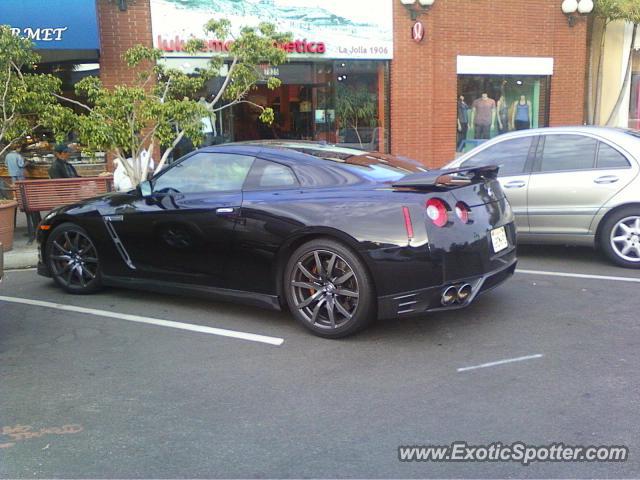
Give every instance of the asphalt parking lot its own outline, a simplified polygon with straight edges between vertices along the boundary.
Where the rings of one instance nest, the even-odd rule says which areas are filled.
[[[555,247],[522,247],[519,270],[513,279],[465,310],[400,321],[379,322],[358,336],[336,341],[317,338],[298,327],[288,315],[236,305],[114,289],[92,296],[67,296],[33,271],[10,271],[0,289],[0,477],[154,477],[376,477],[602,477],[640,477],[640,356],[640,272],[613,267],[590,249]],[[535,463],[526,467],[516,463],[407,463],[398,461],[398,445],[443,445],[462,440],[475,444],[523,442],[539,446],[559,441],[569,445],[627,445],[631,456],[625,463]],[[198,326],[187,331],[157,319]],[[562,272],[562,277],[539,272]]]

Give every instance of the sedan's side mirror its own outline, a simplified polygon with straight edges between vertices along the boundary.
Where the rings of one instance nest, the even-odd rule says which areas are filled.
[[[152,196],[153,191],[151,183],[148,181],[144,181],[139,184],[140,191],[143,198],[147,198],[151,196]]]

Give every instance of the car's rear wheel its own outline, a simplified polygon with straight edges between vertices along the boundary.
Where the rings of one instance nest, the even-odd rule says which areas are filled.
[[[365,327],[376,315],[375,295],[373,283],[362,261],[351,250],[340,243],[329,239],[317,239],[304,244],[293,253],[285,269],[284,290],[287,302],[294,317],[304,326],[317,335],[328,338],[337,338],[352,334]]]
[[[46,245],[46,259],[49,270],[55,282],[67,292],[77,294],[86,294],[98,291],[101,287],[101,267],[97,249],[86,231],[78,225],[70,223],[64,223],[55,228],[48,237]]]
[[[602,229],[601,241],[601,245],[604,252],[613,262],[621,266],[629,268],[640,268],[640,208],[629,207],[621,210],[610,216],[605,222]]]

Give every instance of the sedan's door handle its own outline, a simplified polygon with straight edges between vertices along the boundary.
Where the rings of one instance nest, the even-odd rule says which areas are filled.
[[[526,186],[526,183],[523,181],[512,181],[510,182],[505,184],[504,187],[507,188],[522,188]]]
[[[234,213],[235,209],[236,208],[230,207],[222,207],[216,209],[216,214],[221,215],[229,214]]]
[[[594,183],[599,184],[610,184],[619,181],[619,177],[618,177],[614,175],[608,175],[606,176],[602,176],[595,179],[594,178]]]

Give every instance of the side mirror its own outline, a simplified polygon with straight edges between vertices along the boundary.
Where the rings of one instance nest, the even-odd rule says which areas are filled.
[[[144,181],[139,184],[139,187],[142,197],[145,198],[152,196],[153,191],[151,183],[148,181]]]

